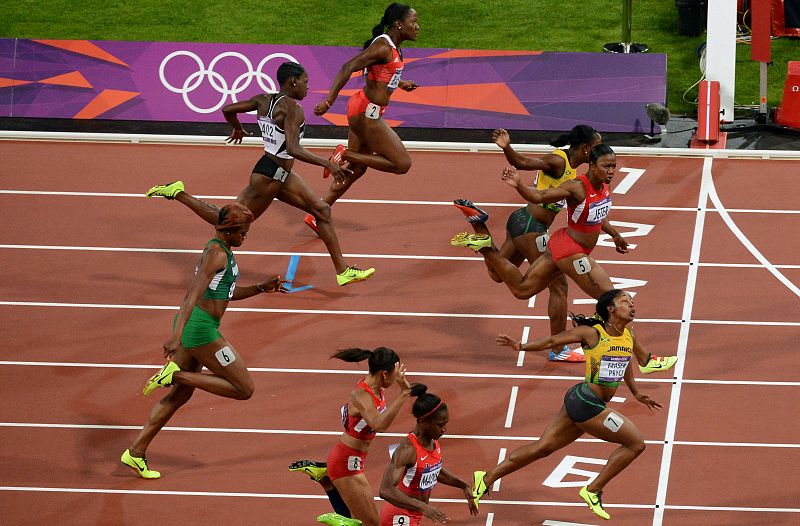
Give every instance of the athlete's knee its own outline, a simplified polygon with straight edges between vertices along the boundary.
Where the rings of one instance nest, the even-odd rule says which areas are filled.
[[[644,441],[639,437],[633,443],[626,446],[629,449],[634,453],[634,455],[638,457],[646,449],[646,445]]]
[[[411,160],[410,156],[406,156],[394,162],[393,161],[394,169],[394,173],[401,174],[405,174],[410,170],[411,166]]]
[[[513,296],[517,299],[525,300],[530,299],[533,295],[535,295],[524,289],[518,288],[511,288],[511,292]]]
[[[318,198],[312,205],[311,210],[312,215],[314,216],[317,222],[331,222],[331,206],[327,203]]]
[[[236,392],[235,399],[240,400],[247,400],[251,398],[254,393],[255,387],[251,379],[248,378],[247,380],[238,385],[234,385]]]
[[[502,278],[493,270],[492,269],[488,269],[488,273],[491,279],[497,283],[502,283]]]

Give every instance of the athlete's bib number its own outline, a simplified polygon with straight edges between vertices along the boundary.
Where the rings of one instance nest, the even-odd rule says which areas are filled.
[[[402,69],[401,67],[400,69],[396,70],[392,76],[387,86],[388,90],[393,90],[397,88],[401,79]]]
[[[362,471],[362,460],[360,456],[349,456],[347,460],[347,469],[350,471]]]
[[[272,145],[276,145],[277,141],[275,137],[275,125],[265,122],[259,121],[258,125],[259,124],[264,142]]]
[[[366,108],[365,115],[367,118],[375,120],[380,118],[380,111],[381,107],[378,105],[373,103],[369,103]]]
[[[548,234],[544,234],[536,238],[536,245],[539,252],[543,253],[546,251],[548,242],[549,240],[549,236]]]
[[[601,359],[599,374],[598,379],[604,382],[618,382],[622,381],[629,361],[630,356],[607,356],[603,355]]]
[[[394,515],[392,518],[392,526],[407,526],[410,524],[410,520],[409,516],[405,515]]]
[[[610,199],[606,198],[604,200],[591,204],[587,215],[586,224],[597,224],[602,222],[608,214],[611,208],[611,204]]]

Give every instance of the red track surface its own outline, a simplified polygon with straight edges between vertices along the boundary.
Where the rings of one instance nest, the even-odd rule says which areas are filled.
[[[348,199],[421,201],[415,204],[339,202],[333,211],[343,250],[354,263],[379,269],[371,282],[338,289],[323,246],[302,223],[302,213],[278,202],[255,224],[238,257],[244,283],[286,269],[290,254],[302,254],[296,282],[316,287],[298,294],[262,296],[232,304],[221,327],[253,370],[257,393],[245,403],[197,393],[154,441],[149,451],[150,463],[164,474],[159,481],[143,481],[119,464],[119,454],[129,445],[154,402],[139,395],[144,380],[161,362],[160,348],[210,227],[177,203],[139,198],[151,184],[182,178],[190,192],[202,196],[236,196],[259,153],[251,148],[0,142],[0,193],[5,226],[0,237],[4,276],[0,290],[0,306],[6,339],[0,354],[4,402],[0,407],[0,506],[5,524],[193,524],[310,524],[330,506],[317,485],[285,469],[294,458],[324,458],[340,431],[338,411],[361,369],[327,358],[337,347],[386,345],[397,349],[413,376],[447,401],[452,418],[443,445],[447,467],[462,477],[496,463],[500,448],[512,449],[537,436],[560,406],[564,391],[583,374],[583,365],[555,364],[530,353],[519,368],[516,353],[494,346],[493,337],[500,331],[519,337],[526,325],[534,336],[547,332],[545,295],[532,308],[489,280],[480,259],[448,245],[451,234],[468,228],[456,209],[438,204],[463,196],[480,203],[518,203],[520,198],[499,180],[502,155],[413,152],[414,167],[405,177],[372,172],[352,189]],[[638,247],[622,257],[606,246],[593,252],[615,278],[646,281],[637,291],[637,335],[653,354],[682,354],[678,383],[663,375],[640,379],[644,390],[664,404],[664,412],[652,413],[629,399],[617,407],[634,421],[648,442],[647,451],[609,485],[603,499],[616,524],[798,524],[797,477],[800,467],[798,380],[785,359],[797,342],[797,295],[760,264],[711,204],[695,236],[703,159],[620,157],[620,166],[646,170],[641,179],[623,195],[615,194],[611,221],[654,225],[649,235],[629,238]],[[749,242],[796,287],[800,284],[797,254],[796,166],[787,161],[714,160],[710,171],[721,202]],[[548,487],[541,484],[567,455],[605,459],[615,446],[583,440],[505,479],[472,519],[459,499],[452,488],[438,486],[433,497],[457,524],[540,525],[547,521],[599,524],[571,487]],[[414,426],[406,409],[388,434],[378,437],[370,455],[367,473],[375,491],[387,459],[386,448]],[[489,205],[491,229],[501,238],[510,207]],[[297,163],[297,170],[320,191],[325,187],[317,169]],[[510,428],[505,426],[513,386],[519,390]],[[43,247],[101,247],[107,250],[48,250]],[[688,265],[699,242],[699,265]],[[53,191],[118,195],[55,195]],[[588,313],[591,306],[577,303],[570,309]],[[572,286],[571,300],[586,297]],[[577,464],[578,468],[597,471],[595,464]]]

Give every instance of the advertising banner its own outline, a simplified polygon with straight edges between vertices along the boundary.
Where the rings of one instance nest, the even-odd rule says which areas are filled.
[[[345,109],[348,96],[364,86],[362,74],[354,74],[327,115],[316,117],[311,110],[326,94],[339,68],[361,50],[353,47],[195,43],[0,39],[0,117],[23,117],[198,122],[222,122],[221,107],[278,88],[275,73],[280,63],[289,60],[301,63],[309,73],[309,96],[302,102],[309,125],[346,125]],[[405,48],[403,77],[420,85],[413,93],[396,90],[384,118],[390,125],[402,127],[537,130],[568,130],[577,124],[590,124],[600,131],[639,132],[650,130],[644,104],[666,102],[666,56],[662,54],[622,54]]]

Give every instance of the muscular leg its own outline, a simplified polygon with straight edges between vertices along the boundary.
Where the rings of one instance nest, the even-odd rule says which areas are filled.
[[[504,461],[486,473],[484,480],[487,487],[491,486],[495,481],[526,466],[535,461],[545,457],[577,440],[584,433],[567,415],[563,405],[559,412],[549,423],[539,440],[533,443],[522,446],[512,451]]]
[[[576,425],[588,434],[605,441],[620,444],[618,448],[612,453],[604,467],[593,481],[587,487],[588,491],[595,493],[601,491],[609,481],[626,467],[638,456],[644,451],[646,446],[638,429],[631,421],[616,411],[607,408],[603,412],[589,420]],[[624,422],[619,428],[611,422],[608,427],[604,424],[611,412]]]
[[[506,259],[517,267],[519,267],[526,258],[519,252],[513,239],[508,234],[504,242],[498,251],[500,257]],[[487,267],[487,270],[492,280],[498,283],[502,283],[502,280],[485,259],[484,261]],[[526,237],[526,235],[518,237]]]
[[[178,409],[190,399],[194,391],[191,387],[179,385],[170,389],[169,393],[157,402],[151,411],[148,422],[144,426],[129,449],[132,456],[145,457],[147,447]],[[184,349],[180,349],[173,357],[173,361],[179,365],[182,370],[193,371],[198,373],[203,366],[198,362]]]
[[[377,507],[375,503],[373,493],[365,475],[360,474],[352,476],[340,478],[332,481],[334,486],[339,492],[344,501],[351,513],[352,518],[358,519],[362,521],[363,526],[379,526],[379,515]]]
[[[337,235],[333,225],[330,205],[319,198],[304,179],[292,172],[287,178],[277,196],[278,199],[290,205],[312,214],[315,218],[320,237],[324,242],[334,264],[337,274],[345,271],[348,266],[343,258]]]
[[[364,153],[360,151],[354,152],[348,151],[343,158],[349,161],[365,165],[380,171],[399,174],[404,174],[408,172],[411,166],[411,158],[397,134],[381,119],[371,120],[362,115],[349,118],[350,129],[375,153]]]
[[[280,182],[256,173],[251,173],[249,185],[239,193],[237,201],[247,207],[257,219],[268,207],[280,189]],[[189,208],[205,221],[213,225],[218,221],[219,208],[201,200],[182,190],[173,198]]]
[[[254,390],[252,379],[243,360],[236,350],[222,337],[209,344],[190,348],[186,350],[199,362],[209,370],[211,374],[182,370],[174,373],[172,378],[173,384],[177,384],[200,389],[220,396],[242,400],[250,399]],[[227,348],[223,353],[231,360],[224,367],[215,354],[223,348]]]
[[[367,166],[351,161],[350,169],[353,173],[346,178],[344,182],[333,180],[327,194],[321,199],[332,206],[352,185],[357,180],[366,172]],[[351,128],[348,133],[348,151],[353,152],[370,153],[373,151],[363,143]]]
[[[548,304],[548,315],[550,323],[551,334],[555,335],[566,330],[567,310],[567,300],[568,284],[565,276],[562,274],[552,280],[548,286],[549,291]],[[531,265],[544,254],[538,250],[537,238],[545,234],[532,232],[515,237],[513,241],[517,252],[523,254]]]
[[[613,289],[613,285],[606,271],[600,266],[590,257],[583,254],[577,254],[556,262],[556,265],[568,276],[586,293],[597,300],[603,293]],[[573,262],[586,257],[591,268],[588,273],[579,274]]]

